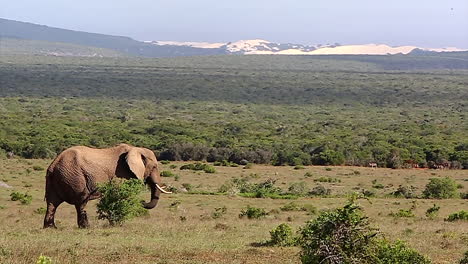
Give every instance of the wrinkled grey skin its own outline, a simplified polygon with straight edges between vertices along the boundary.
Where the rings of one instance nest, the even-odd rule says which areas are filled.
[[[150,202],[144,204],[145,208],[150,209],[154,208],[158,202],[160,194],[160,190],[156,188],[156,184],[161,184],[157,161],[155,155],[151,150],[144,148],[138,148],[125,144],[121,144],[115,147],[104,149],[98,149],[81,146],[72,147],[65,150],[56,157],[47,170],[46,181],[45,199],[47,204],[47,211],[44,220],[44,228],[55,227],[54,217],[57,207],[63,202],[75,205],[77,216],[77,220],[79,228],[85,228],[89,226],[85,207],[88,201],[99,198],[100,196],[96,189],[96,184],[108,181],[115,177],[128,179],[133,178],[137,178],[143,180],[149,185],[151,192]]]

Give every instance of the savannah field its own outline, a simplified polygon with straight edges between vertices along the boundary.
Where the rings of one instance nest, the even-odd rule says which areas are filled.
[[[266,246],[264,242],[270,239],[269,231],[282,223],[288,223],[296,230],[325,210],[342,207],[350,193],[357,192],[368,198],[357,200],[374,226],[389,240],[403,240],[436,263],[457,263],[468,249],[468,221],[444,221],[451,213],[468,209],[468,199],[422,199],[422,193],[431,178],[453,178],[461,195],[466,198],[468,190],[468,60],[466,53],[437,55],[341,56],[217,56],[153,59],[133,58],[95,58],[10,55],[6,48],[0,59],[0,181],[12,187],[0,187],[0,263],[34,263],[41,254],[51,257],[54,263],[300,263],[299,248]],[[111,227],[105,221],[96,219],[96,200],[87,205],[91,228],[83,230],[77,228],[75,208],[63,203],[56,214],[57,230],[43,230],[45,170],[55,156],[70,146],[108,147],[122,142],[154,150],[160,161],[161,170],[167,173],[162,182],[176,192],[163,196],[157,208],[120,226]],[[302,188],[303,194],[258,198],[226,188],[234,179],[255,184],[269,180],[282,194]],[[214,166],[216,173],[180,170],[181,165],[195,162],[224,163],[229,166]],[[238,218],[248,205],[264,209],[270,214],[260,219]],[[11,192],[29,193],[32,197],[30,205],[11,200]],[[401,185],[411,191],[408,199],[392,195]],[[435,204],[441,207],[437,216],[427,217],[425,213]],[[410,217],[390,216],[401,209],[410,211],[415,215]],[[294,204],[309,211],[285,211],[280,208]],[[367,168],[368,162],[377,162],[378,169]],[[452,169],[430,169],[441,165]],[[140,198],[147,200],[149,195],[147,191]]]
[[[1,263],[33,263],[40,254],[51,257],[55,263],[278,263],[299,263],[299,247],[286,247],[262,246],[261,243],[269,239],[269,231],[281,223],[288,223],[297,229],[307,221],[314,218],[320,211],[344,206],[347,193],[364,190],[375,190],[375,197],[357,200],[371,220],[372,226],[377,227],[384,236],[392,240],[399,239],[407,241],[411,246],[432,259],[433,263],[456,263],[467,249],[468,239],[468,222],[448,222],[443,220],[451,213],[468,208],[468,201],[460,199],[446,199],[440,200],[395,198],[387,194],[396,190],[399,185],[414,185],[419,195],[430,178],[447,176],[456,180],[463,192],[468,188],[468,172],[460,170],[398,169],[352,167],[340,166],[335,167],[309,166],[299,169],[289,166],[254,165],[250,168],[216,166],[216,173],[198,172],[178,169],[184,162],[161,164],[162,170],[174,172],[179,177],[163,177],[164,184],[180,189],[188,184],[193,186],[190,192],[164,195],[157,208],[149,211],[149,215],[136,218],[116,227],[110,227],[107,222],[96,218],[96,201],[90,202],[87,207],[92,227],[85,230],[77,229],[75,207],[64,203],[59,207],[56,217],[58,230],[42,230],[43,212],[37,212],[45,206],[44,197],[45,170],[51,160],[10,159],[0,161],[2,171],[0,180],[13,187],[13,189],[0,188],[0,227]],[[330,195],[323,197],[300,197],[296,199],[247,198],[234,194],[216,194],[218,188],[232,178],[250,177],[252,182],[262,182],[269,178],[277,180],[276,185],[286,191],[291,183],[303,181],[309,189],[320,184],[332,190]],[[262,219],[239,218],[239,214],[248,205],[266,209],[270,214]],[[12,191],[28,192],[33,198],[31,205],[23,205],[16,201],[11,201],[9,196]],[[281,211],[281,207],[291,202],[301,205],[312,205],[317,209],[317,213],[298,211]],[[414,217],[404,218],[388,215],[393,212],[414,207]],[[425,211],[434,204],[441,207],[439,215],[432,219],[425,216]],[[341,180],[334,183],[316,182],[321,177],[330,177]],[[226,207],[226,213],[218,217],[213,216],[216,208]],[[149,193],[145,192],[140,198],[147,200]],[[376,189],[376,182],[385,186]]]

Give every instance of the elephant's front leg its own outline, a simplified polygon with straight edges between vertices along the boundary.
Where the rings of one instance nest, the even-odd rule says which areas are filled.
[[[77,219],[78,227],[81,228],[88,228],[89,226],[89,224],[87,214],[85,210],[84,209],[87,203],[88,202],[84,202],[81,204],[75,205],[76,210],[77,214]]]

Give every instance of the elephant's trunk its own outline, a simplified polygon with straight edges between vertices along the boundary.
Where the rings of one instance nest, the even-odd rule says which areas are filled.
[[[157,184],[152,181],[149,181],[148,183],[150,187],[151,193],[151,197],[150,202],[146,203],[143,204],[144,208],[149,209],[153,209],[157,204],[159,200],[159,195],[160,197],[161,192],[157,186]]]

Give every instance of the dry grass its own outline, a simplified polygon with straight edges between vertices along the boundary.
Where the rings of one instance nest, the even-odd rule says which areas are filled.
[[[49,256],[57,263],[299,263],[298,248],[259,247],[254,244],[267,240],[271,229],[280,224],[288,221],[296,229],[313,217],[303,212],[282,212],[270,214],[267,218],[258,220],[239,219],[238,215],[248,204],[268,210],[277,209],[292,200],[254,199],[235,196],[214,195],[176,194],[164,196],[157,209],[151,210],[149,216],[134,219],[120,227],[109,227],[106,222],[95,219],[95,201],[87,205],[92,227],[86,230],[77,229],[74,206],[62,204],[56,215],[58,230],[41,230],[43,216],[33,211],[44,206],[43,195],[45,171],[35,171],[32,166],[48,167],[49,160],[0,160],[0,180],[14,187],[12,189],[0,188],[0,222],[0,263],[32,263],[41,254]],[[468,191],[468,172],[445,170],[400,170],[347,167],[331,167],[330,172],[323,167],[308,167],[298,170],[288,167],[278,167],[254,165],[252,169],[217,167],[216,174],[210,174],[179,170],[181,163],[174,163],[163,165],[163,170],[170,170],[181,176],[177,182],[174,178],[163,178],[164,182],[180,188],[182,182],[194,185],[196,190],[215,191],[231,177],[247,176],[252,173],[259,176],[251,181],[261,181],[270,178],[277,179],[277,185],[286,190],[290,183],[304,180],[310,189],[320,183],[313,181],[321,176],[337,178],[342,182],[320,184],[332,189],[332,198],[301,198],[294,201],[299,204],[312,204],[320,210],[338,207],[345,203],[345,194],[357,189],[372,189],[374,178],[386,188],[375,190],[378,197],[369,201],[359,200],[373,224],[389,238],[407,240],[409,244],[430,257],[434,263],[453,263],[460,259],[468,244],[468,222],[443,222],[450,213],[468,208],[468,200],[454,199],[448,200],[402,199],[384,197],[401,185],[415,185],[420,193],[430,177],[450,176],[465,187],[461,191]],[[29,206],[11,201],[9,195],[13,190],[32,194],[33,201]],[[390,217],[388,213],[410,208],[414,203],[416,217],[406,219]],[[426,218],[424,212],[435,203],[441,206],[439,216],[432,220]],[[227,206],[227,214],[215,220],[210,216],[215,208]],[[169,206],[176,201],[181,201],[178,207]],[[178,168],[170,169],[171,164],[176,164]],[[312,177],[303,177],[307,171]],[[147,199],[150,194],[146,193],[142,198]]]

